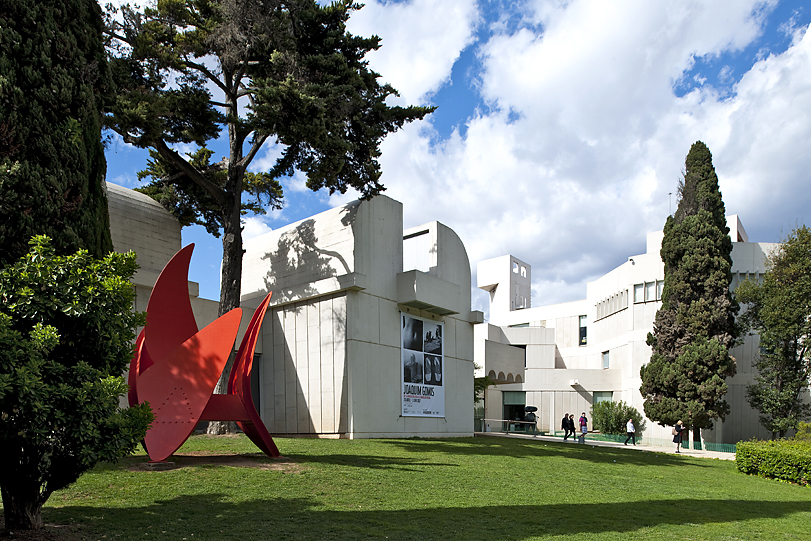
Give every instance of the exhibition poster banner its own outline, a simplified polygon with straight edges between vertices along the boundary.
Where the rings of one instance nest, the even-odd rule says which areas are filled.
[[[443,323],[415,317],[401,311],[401,379],[403,383],[402,402],[402,416],[445,417],[444,379],[443,368],[444,362]]]

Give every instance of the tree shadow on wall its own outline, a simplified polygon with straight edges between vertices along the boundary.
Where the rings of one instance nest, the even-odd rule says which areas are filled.
[[[275,249],[264,254],[261,259],[269,262],[270,267],[264,279],[266,290],[273,292],[273,304],[312,296],[318,293],[312,284],[317,281],[346,274],[353,272],[353,267],[340,252],[330,249],[320,242],[315,232],[315,219],[307,219],[282,234],[279,238]],[[341,209],[340,223],[343,227],[353,228],[357,206],[347,205]]]
[[[267,399],[273,401],[273,419],[263,418],[271,433],[281,434],[325,432],[332,433],[345,433],[348,426],[347,412],[346,367],[333,367],[342,371],[330,379],[334,382],[322,382],[321,367],[317,370],[319,377],[314,378],[310,373],[310,363],[321,362],[319,353],[311,358],[309,350],[297,351],[298,343],[312,331],[306,311],[311,304],[328,301],[333,291],[319,292],[314,282],[350,273],[354,271],[343,254],[326,246],[316,235],[316,220],[308,219],[281,234],[274,249],[265,253],[261,258],[269,263],[269,269],[264,279],[265,288],[273,294],[267,322],[276,321],[274,333],[281,332],[284,336],[284,351],[274,351],[280,343],[264,347],[263,358],[257,363],[272,371],[274,383],[263,387]],[[330,335],[344,336],[346,331],[345,310],[340,313],[330,307],[329,323],[332,327]],[[287,336],[284,323],[279,325],[278,318],[290,317],[290,313],[304,316],[306,322],[291,336]],[[324,388],[332,388],[336,409],[329,415],[337,417],[334,429],[331,421],[321,422],[323,409],[331,407],[321,401],[325,398]],[[344,228],[353,227],[357,206],[347,205],[340,210],[340,223]],[[320,325],[327,323],[316,315],[319,321],[317,333],[321,332]],[[320,394],[319,401],[313,401],[314,392]],[[318,382],[319,388],[311,388],[312,382]],[[285,378],[285,383],[274,381],[281,377]],[[318,295],[318,302],[312,299]]]

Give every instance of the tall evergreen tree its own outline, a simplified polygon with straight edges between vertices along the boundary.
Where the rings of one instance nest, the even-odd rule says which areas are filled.
[[[680,419],[694,430],[694,437],[699,437],[696,429],[712,428],[714,419],[724,419],[730,408],[723,398],[728,389],[724,379],[735,375],[735,364],[728,351],[739,334],[734,320],[739,307],[730,294],[732,245],[725,217],[725,211],[710,151],[703,142],[693,144],[686,158],[684,177],[679,186],[680,201],[676,213],[666,221],[661,255],[666,269],[661,308],[656,314],[653,333],[648,334],[647,342],[652,348],[651,361],[641,368],[642,385],[640,390],[644,398],[644,410],[647,417],[661,425],[673,425]]]
[[[112,250],[106,196],[103,184],[106,166],[101,138],[101,117],[102,101],[110,83],[103,43],[101,11],[96,0],[5,0],[0,3],[0,216],[0,266],[15,261],[28,251],[28,241],[35,234],[48,234],[59,254],[70,254],[83,247],[98,258]]]
[[[811,296],[811,229],[803,225],[792,232],[767,259],[767,270],[761,283],[749,280],[742,283],[736,290],[736,298],[747,307],[742,319],[748,330],[758,332],[761,350],[754,365],[758,372],[753,384],[746,387],[750,405],[760,412],[760,423],[772,433],[772,438],[784,437],[789,430],[796,430],[800,422],[811,415],[811,404],[807,403],[809,383],[811,379]]]

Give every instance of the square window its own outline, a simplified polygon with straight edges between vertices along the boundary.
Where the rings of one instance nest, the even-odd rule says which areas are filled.
[[[601,402],[608,401],[612,401],[613,397],[613,391],[593,391],[593,404],[597,404]]]

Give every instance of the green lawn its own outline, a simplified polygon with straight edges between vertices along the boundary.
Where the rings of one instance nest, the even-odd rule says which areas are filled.
[[[718,540],[759,539],[811,539],[811,489],[736,473],[734,462],[683,457],[630,450],[507,438],[477,438],[442,440],[351,440],[278,439],[277,444],[289,462],[281,463],[260,455],[246,438],[194,436],[179,452],[247,453],[253,468],[219,465],[216,458],[193,456],[175,457],[177,469],[165,471],[138,471],[146,461],[145,455],[129,458],[114,466],[99,467],[81,478],[73,487],[53,495],[43,514],[47,523],[73,524],[90,539],[165,539],[178,540],[257,539],[405,539],[514,540],[537,539],[695,539]]]

